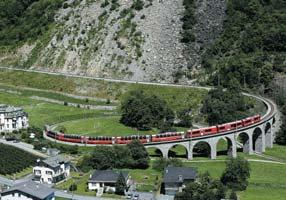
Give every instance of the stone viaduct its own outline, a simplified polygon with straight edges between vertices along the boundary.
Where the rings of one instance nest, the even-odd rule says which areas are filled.
[[[217,153],[217,147],[219,140],[224,139],[227,143],[227,151],[229,156],[236,157],[237,155],[237,148],[242,147],[244,153],[252,154],[255,152],[261,153],[265,152],[266,147],[272,147],[274,142],[275,132],[278,127],[276,127],[276,121],[275,117],[276,113],[276,105],[270,100],[255,96],[247,94],[244,95],[252,96],[260,100],[265,104],[267,108],[267,112],[262,116],[262,120],[258,123],[251,126],[245,127],[235,130],[218,134],[201,137],[191,138],[179,141],[168,142],[160,143],[151,143],[145,144],[145,148],[154,148],[158,149],[161,153],[163,157],[167,158],[172,147],[179,145],[183,146],[185,148],[188,159],[193,159],[194,149],[199,143],[205,143],[209,148],[209,157],[212,159],[216,159]]]
[[[237,149],[241,147],[244,153],[253,154],[254,152],[263,153],[267,147],[272,147],[277,129],[279,129],[279,114],[277,117],[277,109],[275,104],[271,100],[254,95],[244,93],[244,95],[252,97],[264,103],[267,109],[266,113],[262,116],[261,121],[250,126],[244,127],[234,130],[227,132],[219,133],[212,135],[204,136],[193,138],[187,138],[179,140],[174,141],[150,143],[146,143],[144,144],[146,148],[155,148],[160,151],[163,157],[167,158],[171,149],[179,144],[185,148],[188,159],[193,159],[194,151],[198,145],[203,143],[207,146],[209,150],[208,155],[211,159],[216,159],[217,155],[217,148],[218,144],[221,139],[227,141],[227,154],[233,157],[237,157]],[[49,137],[44,134],[45,138],[56,142],[70,145],[89,146],[96,146],[92,144],[78,144],[67,142],[55,140]]]

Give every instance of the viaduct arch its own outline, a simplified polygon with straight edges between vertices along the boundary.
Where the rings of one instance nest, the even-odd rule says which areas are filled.
[[[196,150],[196,146],[201,142],[203,142],[207,144],[210,150],[209,155],[210,159],[215,159],[217,156],[217,145],[220,139],[224,139],[228,142],[227,153],[233,157],[237,157],[237,148],[242,148],[244,153],[252,154],[255,152],[261,153],[265,151],[266,147],[272,147],[275,135],[275,133],[279,127],[279,123],[277,123],[276,115],[277,109],[275,104],[270,100],[253,95],[249,94],[243,93],[244,95],[253,97],[261,101],[265,104],[267,108],[267,112],[263,115],[261,121],[252,125],[238,129],[213,135],[202,136],[197,138],[187,138],[179,140],[157,143],[146,143],[144,144],[146,148],[154,147],[160,151],[163,157],[167,158],[170,150],[173,146],[178,145],[182,145],[186,149],[187,159],[193,159],[194,151]],[[57,141],[57,142],[71,145],[88,146],[93,146],[95,145],[77,144],[67,142]],[[44,137],[50,140],[55,140],[45,135],[44,133]]]

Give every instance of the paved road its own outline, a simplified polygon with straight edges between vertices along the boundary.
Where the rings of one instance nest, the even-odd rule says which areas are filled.
[[[13,146],[20,149],[33,154],[40,157],[45,158],[49,157],[49,156],[38,151],[34,150],[33,145],[28,144],[23,142],[19,142],[15,143],[12,141],[7,141],[4,139],[0,139],[0,143],[2,143],[8,145]]]
[[[0,67],[0,69],[3,69],[16,71],[31,72],[45,74],[60,76],[64,76],[68,77],[79,78],[88,79],[105,81],[109,82],[126,83],[137,83],[147,85],[169,86],[176,87],[187,87],[192,88],[205,89],[209,90],[213,87],[207,87],[191,85],[184,84],[186,85],[181,84],[165,83],[148,82],[144,81],[138,81],[128,80],[109,78],[95,77],[84,75],[80,75],[64,73],[56,72],[50,72],[41,70],[25,69],[9,67]]]

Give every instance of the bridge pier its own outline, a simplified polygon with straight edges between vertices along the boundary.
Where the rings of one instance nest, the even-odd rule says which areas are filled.
[[[237,156],[237,150],[236,145],[235,134],[231,134],[233,135],[229,138],[227,138],[227,144],[228,148],[227,146],[228,152],[228,156],[230,156],[234,158],[238,157]]]
[[[269,147],[272,148],[273,146],[273,136],[272,129],[273,129],[270,123],[267,123],[265,126],[265,147]]]
[[[210,157],[212,159],[216,159],[217,155],[217,150],[216,143],[214,142],[210,144],[211,148],[211,152]]]

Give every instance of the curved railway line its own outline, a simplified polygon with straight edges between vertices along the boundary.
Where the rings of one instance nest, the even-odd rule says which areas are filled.
[[[232,155],[236,157],[236,149],[238,137],[242,134],[248,137],[247,141],[243,141],[243,150],[251,154],[255,151],[261,152],[265,151],[265,147],[272,147],[273,142],[274,138],[274,131],[275,124],[278,120],[275,117],[277,110],[275,103],[269,99],[255,95],[251,94],[243,93],[244,95],[253,97],[258,100],[263,102],[267,108],[265,115],[261,116],[260,120],[250,125],[245,126],[233,129],[229,131],[219,132],[215,134],[184,138],[179,139],[170,141],[166,141],[154,142],[150,141],[144,144],[147,148],[151,147],[155,147],[159,149],[165,157],[168,156],[168,152],[171,147],[178,144],[182,145],[187,149],[188,153],[188,158],[192,159],[192,151],[195,145],[199,142],[207,142],[211,149],[211,158],[216,158],[216,145],[219,139],[223,138],[227,139],[228,142],[232,148]],[[159,86],[180,87],[203,89],[208,90],[212,89],[212,87],[208,87],[189,85],[161,83],[138,81],[124,80],[108,78],[94,77],[54,72],[50,72],[30,69],[24,69],[4,67],[0,67],[0,69],[19,71],[30,72],[52,75],[86,79],[99,80],[109,82],[113,82],[134,84],[155,85]],[[56,140],[58,142],[67,144],[71,145],[94,146],[94,144],[86,144],[66,142]],[[45,134],[44,134],[45,138],[56,141]]]

